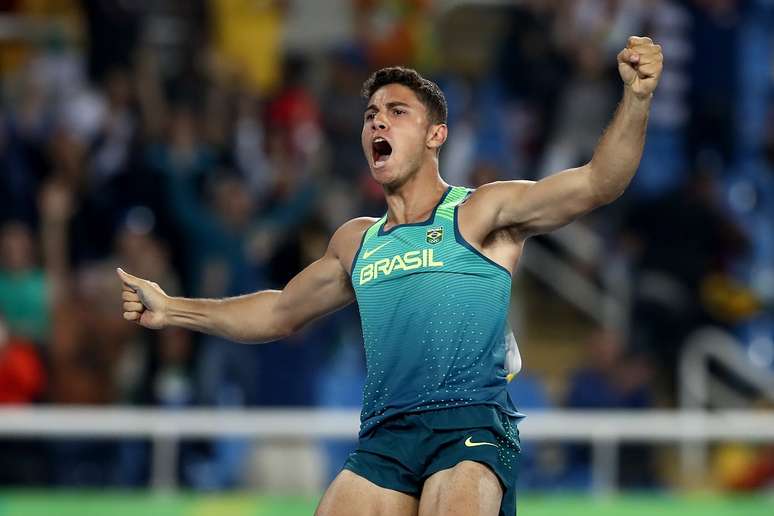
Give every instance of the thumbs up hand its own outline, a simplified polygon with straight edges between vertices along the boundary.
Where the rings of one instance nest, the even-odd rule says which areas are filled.
[[[123,301],[123,315],[124,319],[135,322],[144,327],[152,329],[161,329],[168,325],[166,310],[169,298],[157,284],[134,276],[118,268],[117,273],[123,283],[122,297]]]

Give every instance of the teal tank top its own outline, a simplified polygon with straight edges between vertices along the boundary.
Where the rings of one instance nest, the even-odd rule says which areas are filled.
[[[425,222],[397,225],[385,231],[386,215],[373,224],[364,234],[351,269],[351,278],[360,312],[366,357],[367,375],[363,396],[360,436],[364,435],[386,419],[404,413],[472,405],[493,405],[513,416],[520,416],[508,394],[505,363],[507,322],[512,277],[506,269],[484,256],[464,240],[459,231],[457,214],[459,205],[472,191],[462,187],[449,187],[429,218]]]

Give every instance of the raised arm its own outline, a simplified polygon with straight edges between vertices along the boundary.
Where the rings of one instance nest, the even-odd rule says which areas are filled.
[[[483,238],[494,230],[508,227],[516,230],[524,237],[553,230],[600,206],[612,202],[622,194],[637,170],[642,154],[651,99],[661,73],[663,57],[660,46],[653,43],[650,38],[630,37],[626,48],[617,55],[618,67],[624,86],[622,99],[609,126],[600,139],[590,162],[580,167],[562,171],[539,181],[505,181],[484,185],[473,194],[467,203],[477,223],[469,224],[474,237]]]
[[[220,336],[231,340],[248,343],[268,342],[290,335],[308,323],[326,314],[341,308],[353,301],[354,297],[347,269],[364,230],[371,221],[367,219],[355,219],[342,226],[333,236],[324,256],[307,267],[292,279],[283,290],[267,290],[225,299],[193,299],[168,297],[157,284],[133,276],[119,269],[118,274],[123,282],[123,302],[124,318],[152,329],[175,326]]]

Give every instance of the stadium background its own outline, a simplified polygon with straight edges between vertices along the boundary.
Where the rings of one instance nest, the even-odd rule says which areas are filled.
[[[646,151],[636,179],[622,199],[554,235],[532,239],[514,285],[511,314],[526,366],[510,387],[516,403],[528,414],[569,410],[743,410],[771,416],[774,397],[774,52],[774,3],[767,0],[552,0],[548,1],[312,0],[1,0],[0,13],[0,404],[36,412],[52,406],[191,408],[357,408],[365,375],[357,310],[352,306],[283,342],[250,347],[178,330],[144,331],[122,320],[116,266],[154,281],[174,295],[220,297],[281,286],[299,269],[322,254],[331,231],[351,216],[383,214],[382,193],[369,176],[359,141],[363,106],[358,89],[371,70],[398,63],[413,66],[442,85],[450,104],[450,137],[441,154],[441,173],[449,183],[473,186],[498,179],[537,178],[588,159],[621,94],[614,58],[629,35],[648,34],[664,48],[665,70],[652,107]],[[241,437],[182,440],[176,448],[175,491],[151,489],[152,448],[149,440],[133,438],[45,437],[22,432],[0,438],[0,515],[75,514],[310,515],[322,488],[340,467],[354,440],[265,441]],[[526,430],[520,497],[522,515],[771,514],[774,473],[774,442],[717,442],[709,446],[704,467],[687,475],[680,468],[678,443],[644,442],[621,445],[613,474],[617,495],[595,490],[589,446],[565,440],[533,441]],[[689,390],[690,358],[709,339],[735,360],[705,363],[708,387],[703,397]],[[0,412],[0,429],[13,423],[17,413]]]

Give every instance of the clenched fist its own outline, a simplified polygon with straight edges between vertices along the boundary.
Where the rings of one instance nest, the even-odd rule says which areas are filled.
[[[656,87],[662,71],[663,63],[663,56],[661,46],[656,44],[648,37],[637,37],[633,36],[628,39],[627,46],[617,56],[619,73],[625,85],[639,98],[647,98],[651,96]]]
[[[142,326],[152,329],[161,329],[167,325],[166,316],[166,309],[169,298],[157,284],[131,275],[118,268],[117,272],[123,283],[122,297],[123,301],[123,319],[136,322]]]

